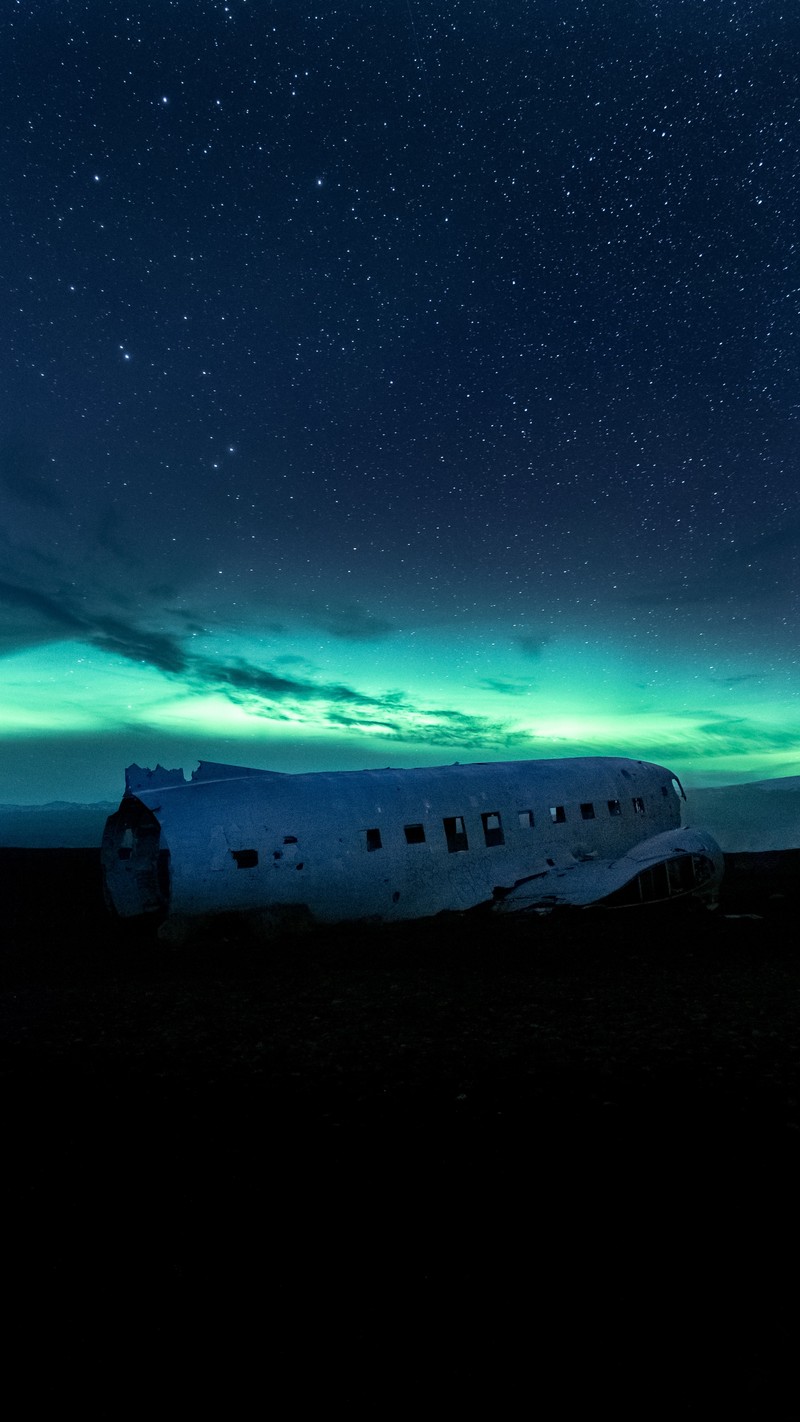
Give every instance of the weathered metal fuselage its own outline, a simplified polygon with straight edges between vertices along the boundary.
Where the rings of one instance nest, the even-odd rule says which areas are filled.
[[[722,854],[709,834],[681,827],[681,787],[670,771],[651,763],[613,757],[584,758],[290,775],[203,763],[188,783],[180,771],[128,769],[126,797],[107,823],[101,850],[107,898],[122,917],[154,912],[184,918],[221,912],[263,912],[277,922],[298,912],[319,923],[351,919],[400,920],[492,903],[501,912],[595,902],[614,896],[634,902],[712,892],[722,870]]]

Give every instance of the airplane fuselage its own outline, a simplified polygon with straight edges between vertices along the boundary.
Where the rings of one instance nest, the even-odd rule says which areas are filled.
[[[188,917],[219,912],[266,912],[276,919],[299,909],[319,923],[353,919],[400,920],[493,903],[505,911],[551,903],[597,901],[656,863],[669,862],[672,878],[666,893],[643,893],[653,899],[693,891],[720,873],[713,841],[673,838],[681,825],[682,787],[669,770],[644,761],[612,757],[562,759],[289,775],[202,763],[188,783],[180,772],[128,770],[126,796],[105,829],[102,854],[107,895],[121,916],[157,911]],[[715,868],[678,875],[677,859],[707,855]],[[640,850],[654,844],[645,865]]]

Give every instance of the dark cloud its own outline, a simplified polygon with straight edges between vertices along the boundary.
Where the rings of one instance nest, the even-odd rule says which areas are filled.
[[[187,667],[187,659],[177,639],[167,634],[149,631],[120,617],[96,612],[82,612],[67,598],[0,580],[0,602],[13,611],[32,614],[38,623],[33,640],[42,641],[48,638],[63,638],[64,634],[76,637],[99,649],[122,656],[128,660],[151,665],[162,671],[172,674],[183,672]]]
[[[344,727],[355,730],[368,728],[372,732],[386,732],[395,737],[403,735],[406,729],[400,722],[380,719],[376,716],[367,716],[359,718],[336,711],[329,711],[324,719],[330,724]]]
[[[271,718],[278,714],[281,703],[320,703],[317,715],[321,721],[334,726],[428,744],[451,743],[475,747],[530,744],[532,738],[528,732],[518,731],[501,721],[452,707],[429,707],[412,703],[406,694],[395,691],[372,696],[340,683],[322,683],[306,678],[283,676],[243,661],[221,665],[206,659],[189,660],[188,675],[195,686],[206,688],[213,687],[257,715],[261,710]]]
[[[310,670],[311,664],[307,658],[299,654],[291,653],[284,653],[273,658],[273,664],[277,666],[287,666],[304,667]],[[280,628],[285,632],[287,628]]]
[[[208,623],[199,621],[195,611],[179,608],[168,608],[168,616],[182,626],[185,635],[207,636],[211,632]]]
[[[750,673],[741,675],[725,677],[710,677],[709,679],[712,683],[728,687],[736,686],[753,680],[760,681],[764,680],[763,676],[757,673]]]
[[[527,695],[533,689],[530,682],[515,682],[499,679],[486,678],[480,681],[479,685],[483,688],[494,691],[500,694],[514,697]]]
[[[89,630],[87,639],[95,646],[105,651],[119,655],[129,660],[146,663],[166,673],[177,674],[187,670],[189,662],[176,639],[166,634],[144,630],[115,617],[97,616]]]
[[[681,746],[685,748],[691,743],[704,754],[733,754],[789,748],[796,751],[798,735],[794,728],[761,721],[749,717],[714,711],[687,711],[686,716],[690,719],[696,719],[698,724],[692,729],[688,728],[680,733]]]
[[[204,682],[218,685],[221,689],[250,694],[278,700],[290,698],[301,700],[315,699],[366,705],[373,704],[370,699],[348,687],[339,684],[326,685],[298,679],[280,676],[242,661],[222,666],[212,662],[198,660],[193,663],[193,675],[199,675]]]
[[[515,645],[519,647],[525,655],[533,659],[539,658],[551,639],[547,636],[538,637],[532,634],[521,634],[514,638]]]
[[[84,625],[83,621],[69,609],[65,603],[58,599],[34,589],[19,586],[5,580],[0,580],[0,603],[13,610],[34,613],[53,630],[80,631]]]
[[[373,613],[357,604],[350,604],[334,609],[327,609],[321,614],[316,614],[314,621],[325,631],[336,638],[361,642],[371,642],[382,641],[391,635],[396,629],[394,624],[388,620]]]
[[[408,694],[399,689],[391,689],[383,694],[382,699],[383,704],[391,707],[403,709],[409,706],[409,699]]]
[[[327,722],[356,731],[390,735],[394,739],[417,744],[458,746],[476,751],[490,747],[494,750],[507,747],[531,745],[535,739],[529,732],[516,730],[504,723],[443,708],[433,713],[424,707],[415,708],[421,720],[415,717],[412,723],[404,719],[388,719],[381,714],[381,700],[377,699],[370,705],[375,709],[370,713],[348,713],[337,710],[327,712],[324,718]]]
[[[339,704],[373,706],[373,699],[341,683],[321,684],[308,679],[280,675],[242,660],[221,663],[186,653],[176,635],[147,629],[133,620],[103,612],[78,610],[71,600],[0,579],[0,602],[13,612],[31,614],[39,624],[38,637],[77,637],[94,647],[138,663],[145,663],[168,675],[186,675],[194,685],[215,686],[233,698],[243,695],[266,698],[272,701],[291,699],[300,701],[323,700]]]

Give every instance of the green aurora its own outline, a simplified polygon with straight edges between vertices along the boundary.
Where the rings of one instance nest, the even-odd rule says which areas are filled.
[[[0,717],[0,800],[34,803],[55,799],[88,801],[116,796],[125,765],[134,759],[191,766],[198,757],[292,771],[602,754],[625,754],[666,764],[690,784],[720,784],[800,773],[797,694],[788,679],[772,673],[738,676],[722,667],[693,667],[675,653],[670,664],[568,639],[546,643],[533,658],[484,631],[470,646],[432,633],[348,646],[306,631],[264,639],[239,635],[191,640],[179,671],[170,671],[77,641],[42,645],[4,658]]]

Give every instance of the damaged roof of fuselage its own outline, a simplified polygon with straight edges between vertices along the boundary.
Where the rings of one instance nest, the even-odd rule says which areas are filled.
[[[152,770],[134,763],[125,769],[125,793],[138,795],[142,792],[176,786],[184,787],[192,784],[254,776],[271,776],[285,778],[285,773],[201,760],[188,781],[182,768],[168,769],[158,764]]]

